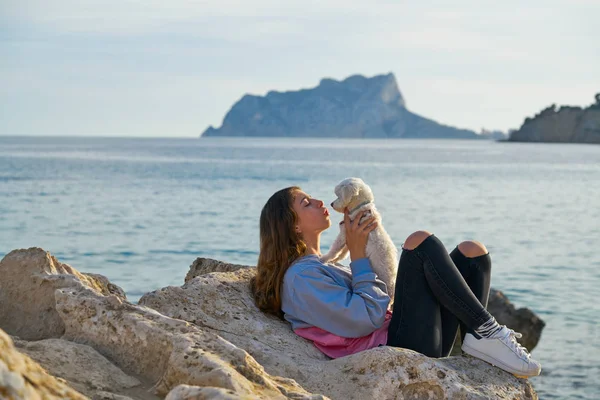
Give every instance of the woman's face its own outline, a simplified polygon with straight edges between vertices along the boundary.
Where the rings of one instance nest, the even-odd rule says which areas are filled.
[[[302,191],[296,191],[294,200],[293,207],[298,217],[298,230],[302,233],[314,232],[319,233],[325,230],[331,226],[331,221],[329,217],[329,213],[327,209],[324,205],[323,201],[312,198],[309,195]]]

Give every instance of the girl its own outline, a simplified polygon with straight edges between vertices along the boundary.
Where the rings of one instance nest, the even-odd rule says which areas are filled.
[[[398,270],[393,309],[388,311],[390,300],[386,286],[373,272],[365,252],[368,234],[377,226],[372,217],[359,225],[360,215],[350,222],[347,210],[344,215],[347,243],[351,260],[349,268],[337,263],[321,263],[320,236],[331,224],[328,211],[322,201],[312,198],[295,185],[272,194],[263,208],[260,217],[260,249],[256,276],[250,283],[257,307],[287,320],[296,334],[310,340],[326,355],[335,358],[383,345],[412,349],[430,357],[444,357],[450,354],[459,326],[463,335],[463,351],[499,367],[519,377],[539,376],[541,365],[515,340],[522,335],[504,326],[500,326],[486,308],[490,288],[491,259],[484,245],[475,241],[461,242],[449,255],[439,239],[428,231],[416,231],[403,242]]]

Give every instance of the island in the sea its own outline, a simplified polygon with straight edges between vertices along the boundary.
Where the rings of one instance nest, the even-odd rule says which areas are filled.
[[[478,134],[473,131],[444,125],[409,111],[393,74],[389,73],[368,78],[361,75],[353,75],[341,81],[325,78],[315,88],[284,92],[271,91],[265,96],[245,95],[236,103],[226,115],[220,128],[209,127],[200,137],[230,136],[239,137],[323,137],[358,138],[429,138],[498,139],[497,135],[485,132]]]
[[[595,95],[595,103],[586,108],[570,106],[562,106],[557,109],[555,103],[540,112],[532,118],[526,118],[522,126],[517,130],[511,132],[508,141],[515,142],[547,142],[570,143],[589,143],[600,144],[600,93]]]

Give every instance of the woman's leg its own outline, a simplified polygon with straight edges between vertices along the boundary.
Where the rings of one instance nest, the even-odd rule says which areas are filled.
[[[450,256],[438,238],[427,232],[419,231],[411,235],[404,244],[399,266],[392,320],[388,329],[388,345],[413,349],[431,357],[438,357],[442,355],[444,330],[441,313],[444,308],[465,325],[466,334],[462,347],[464,352],[485,361],[519,377],[527,377],[539,375],[541,370],[541,364],[530,357],[530,353],[515,340],[521,335],[504,326],[500,326],[484,307],[470,288]],[[484,278],[480,283],[482,300],[484,295],[489,284]],[[453,331],[446,330],[453,340],[456,335],[456,326]]]
[[[410,236],[404,244],[400,257],[396,281],[392,320],[389,325],[387,345],[412,349],[430,357],[441,357],[442,346],[441,341],[441,311],[439,301],[431,290],[424,271],[423,260],[415,250],[410,249]]]
[[[413,349],[431,357],[441,357],[443,348],[442,311],[440,304],[466,325],[466,329],[476,329],[492,318],[471,290],[442,243],[435,235],[420,230],[409,237],[405,243],[401,254],[396,285],[394,309],[388,332],[388,345]],[[418,244],[413,249],[410,242],[416,237]],[[452,338],[457,334],[455,326]]]
[[[489,253],[483,244],[473,241],[466,241],[461,243],[450,253],[450,257],[475,296],[484,307],[487,307],[490,288],[491,276],[491,259]],[[449,356],[456,338],[457,328],[460,324],[461,330],[461,339],[464,339],[464,335],[469,331],[465,324],[460,321],[450,310],[441,305],[442,343],[442,357]]]

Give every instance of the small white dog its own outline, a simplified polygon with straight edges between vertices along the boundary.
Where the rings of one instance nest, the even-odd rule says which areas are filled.
[[[380,215],[375,206],[373,193],[368,185],[358,178],[346,178],[335,187],[336,200],[331,203],[332,208],[342,214],[347,206],[349,213],[349,217],[352,222],[360,211],[366,210],[360,222],[374,215],[378,224],[377,228],[370,232],[366,247],[366,255],[369,259],[374,272],[387,286],[388,294],[391,299],[390,308],[393,302],[398,262],[398,251],[382,224]],[[321,257],[321,262],[337,262],[346,258],[349,252],[346,243],[345,227],[343,221],[339,224],[340,232],[328,253]]]

